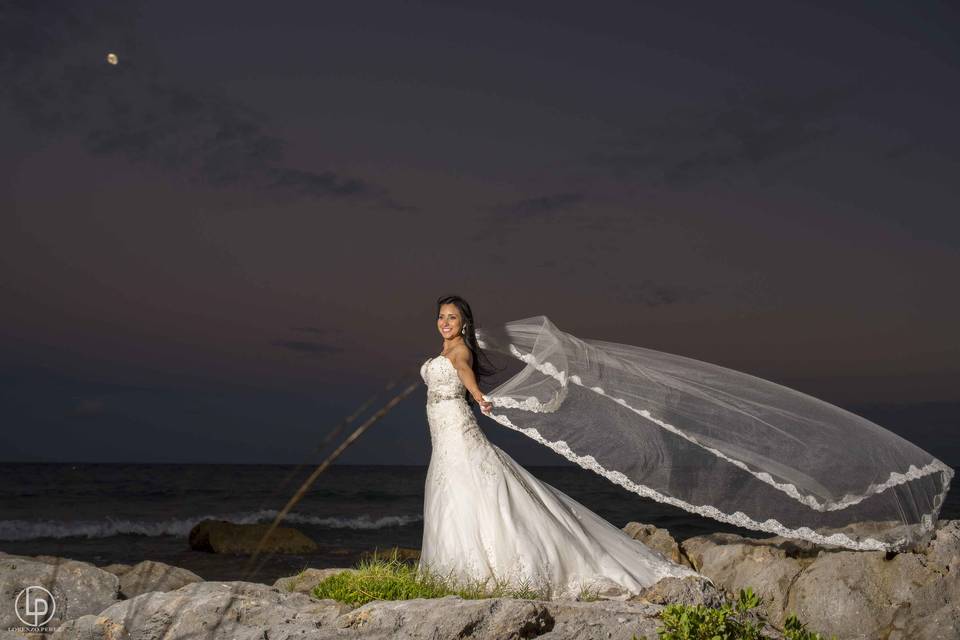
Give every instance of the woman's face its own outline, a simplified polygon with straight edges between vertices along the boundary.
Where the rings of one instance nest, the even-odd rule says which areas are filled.
[[[456,305],[450,303],[441,305],[437,321],[438,332],[446,339],[452,338],[460,334],[462,326],[462,320],[460,312]]]

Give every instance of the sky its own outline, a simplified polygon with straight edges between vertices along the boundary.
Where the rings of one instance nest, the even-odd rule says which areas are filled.
[[[437,297],[454,292],[470,300],[479,327],[542,314],[572,334],[666,351],[752,373],[843,406],[960,401],[957,276],[960,271],[960,44],[957,6],[942,2],[569,3],[439,2],[264,3],[260,2],[2,2],[0,21],[0,461],[301,462],[332,427],[372,396],[385,403],[387,385],[417,382],[419,363],[441,351],[435,319]],[[348,451],[343,462],[425,464],[430,458],[423,389],[418,389]],[[487,420],[487,432],[524,462],[556,460],[557,456]]]

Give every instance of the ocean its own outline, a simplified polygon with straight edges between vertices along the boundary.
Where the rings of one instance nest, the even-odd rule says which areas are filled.
[[[6,463],[0,466],[0,550],[11,554],[63,556],[102,565],[154,560],[190,569],[206,580],[246,580],[269,583],[307,567],[321,568],[351,566],[364,551],[395,546],[419,548],[422,535],[422,507],[426,467],[335,465],[325,471],[285,519],[285,524],[298,528],[318,544],[318,550],[312,554],[264,556],[253,567],[248,559],[190,550],[187,540],[192,526],[209,517],[240,523],[270,523],[314,468],[294,465],[102,464]],[[591,472],[575,467],[529,467],[535,476],[555,486],[619,527],[635,520],[667,529],[678,539],[721,530],[761,536],[637,496]],[[960,519],[960,496],[951,491],[940,517]]]

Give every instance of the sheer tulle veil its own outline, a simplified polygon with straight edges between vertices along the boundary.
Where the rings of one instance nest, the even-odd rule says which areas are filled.
[[[520,371],[486,394],[494,407],[488,415],[500,424],[525,434],[568,459],[637,494],[730,524],[793,538],[863,550],[905,550],[925,540],[933,530],[954,470],[917,446],[870,421],[824,401],[758,377],[705,362],[635,346],[580,338],[559,330],[546,316],[536,316],[476,331],[481,349],[507,355],[526,363]]]

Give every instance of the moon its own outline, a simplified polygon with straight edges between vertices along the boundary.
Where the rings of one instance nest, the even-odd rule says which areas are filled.
[[[111,52],[107,54],[106,59],[107,62],[112,65],[117,65],[119,60],[117,55],[115,53]]]

